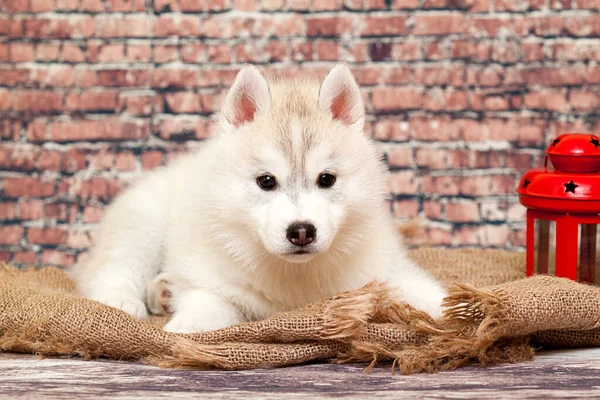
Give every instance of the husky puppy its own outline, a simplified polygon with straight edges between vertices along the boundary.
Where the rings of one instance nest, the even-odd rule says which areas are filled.
[[[161,270],[168,276],[172,317],[165,327],[166,331],[186,333],[213,330],[245,321],[265,318],[278,311],[289,310],[340,292],[359,288],[375,278],[396,286],[399,298],[435,317],[441,316],[441,302],[446,293],[440,284],[408,259],[384,202],[386,195],[386,166],[380,161],[375,147],[363,132],[364,106],[358,86],[346,64],[339,64],[333,68],[321,83],[311,80],[267,81],[255,67],[246,66],[238,74],[224,101],[217,131],[199,150],[183,156],[164,168],[153,171],[123,192],[105,212],[96,243],[87,259],[74,267],[73,276],[82,295],[122,310],[140,319],[148,317],[146,291]]]

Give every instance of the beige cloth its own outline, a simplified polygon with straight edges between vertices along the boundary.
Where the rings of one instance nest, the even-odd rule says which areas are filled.
[[[411,252],[411,257],[451,287],[445,317],[436,321],[404,304],[392,302],[386,285],[374,282],[358,290],[341,294],[299,310],[277,314],[267,320],[242,324],[212,332],[188,335],[167,333],[160,329],[165,320],[138,321],[122,311],[76,296],[73,285],[64,272],[52,267],[26,271],[0,265],[0,351],[136,360],[164,367],[206,369],[245,369],[292,365],[314,360],[328,360],[336,362],[369,362],[372,366],[376,360],[392,360],[402,373],[429,372],[477,363],[485,365],[526,360],[533,357],[533,345],[559,347],[600,345],[600,288],[546,276],[524,279],[524,257],[522,253],[488,250],[441,250],[424,248]]]

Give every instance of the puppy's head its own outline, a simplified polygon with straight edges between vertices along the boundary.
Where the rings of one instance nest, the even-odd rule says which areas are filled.
[[[373,145],[363,133],[364,119],[364,107],[358,86],[346,64],[339,64],[332,69],[322,82],[306,80],[267,82],[255,67],[246,67],[240,71],[224,102],[221,114],[221,130],[232,159],[227,163],[226,184],[232,192],[225,201],[225,208],[235,215],[240,228],[236,232],[238,245],[245,235],[265,252],[290,262],[306,262],[320,254],[327,253],[348,257],[360,241],[373,208],[381,207],[384,198],[385,182],[384,168]]]

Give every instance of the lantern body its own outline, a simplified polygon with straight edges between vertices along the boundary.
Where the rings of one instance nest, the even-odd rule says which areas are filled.
[[[527,264],[526,268],[527,276],[535,274],[548,274],[588,283],[600,285],[600,242],[598,225],[600,224],[600,138],[589,134],[568,134],[557,137],[548,147],[545,166],[528,172],[524,176],[517,191],[522,204],[527,207]]]
[[[527,264],[526,268],[527,276],[531,276],[535,274],[548,274],[588,283],[600,285],[600,238],[598,234],[598,226],[600,222],[600,216],[593,215],[561,214],[528,209],[527,214]]]

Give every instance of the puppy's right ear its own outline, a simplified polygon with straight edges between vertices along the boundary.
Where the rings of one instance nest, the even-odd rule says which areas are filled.
[[[270,95],[267,81],[257,68],[253,66],[247,65],[240,70],[224,101],[221,112],[221,117],[231,124],[237,127],[253,121],[258,113],[267,111],[270,105]]]

